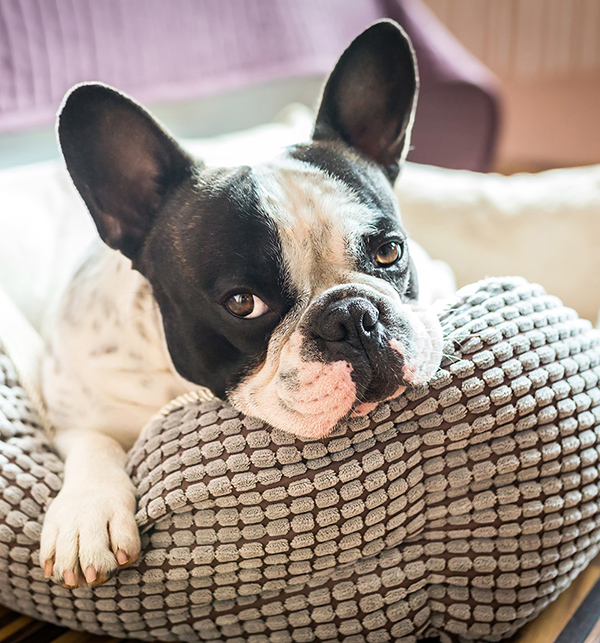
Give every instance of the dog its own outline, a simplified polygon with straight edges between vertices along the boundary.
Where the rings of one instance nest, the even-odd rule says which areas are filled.
[[[442,334],[435,312],[418,304],[417,278],[392,188],[408,150],[418,91],[418,75],[411,41],[397,24],[385,19],[365,30],[343,53],[325,85],[310,143],[289,147],[272,161],[251,167],[214,168],[190,157],[146,110],[125,95],[102,84],[80,84],[65,97],[58,121],[58,134],[66,166],[103,239],[72,278],[47,329],[42,390],[56,431],[55,444],[65,463],[64,486],[49,507],[42,529],[40,560],[45,575],[68,587],[101,584],[117,569],[135,562],[141,545],[134,517],[136,492],[125,470],[126,453],[148,420],[167,401],[195,387],[206,387],[246,414],[307,440],[329,435],[341,419],[369,413],[379,402],[398,396],[408,387],[428,382],[441,361]]]

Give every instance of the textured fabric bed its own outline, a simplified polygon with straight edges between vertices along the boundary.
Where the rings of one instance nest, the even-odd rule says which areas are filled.
[[[36,560],[43,510],[60,488],[62,464],[52,451],[9,359],[0,355],[0,603],[33,616],[91,632],[163,641],[289,642],[296,641],[408,642],[430,633],[494,642],[510,634],[560,593],[599,550],[600,516],[597,461],[600,442],[600,334],[540,288],[518,279],[487,280],[466,290],[440,315],[447,339],[444,363],[429,387],[414,389],[362,418],[343,424],[324,440],[304,441],[242,416],[222,401],[184,402],[151,423],[129,455],[129,468],[139,494],[138,522],[143,534],[142,560],[101,587],[66,590],[44,581]]]

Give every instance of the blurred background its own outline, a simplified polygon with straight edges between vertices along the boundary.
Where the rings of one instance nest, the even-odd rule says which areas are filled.
[[[65,257],[82,245],[74,230],[96,235],[62,167],[55,132],[55,116],[65,93],[77,82],[103,81],[131,95],[154,113],[191,150],[213,165],[263,161],[283,146],[307,140],[323,82],[350,41],[376,20],[391,17],[404,27],[414,43],[420,70],[420,95],[407,166],[397,186],[403,219],[410,234],[434,258],[448,263],[460,287],[488,275],[517,274],[539,283],[589,319],[596,319],[600,303],[600,123],[600,0],[0,0],[0,170],[0,210],[0,281],[37,324],[58,273],[67,270]],[[24,256],[29,257],[26,271],[15,270]],[[45,295],[37,300],[30,294],[30,286]],[[43,169],[36,161],[51,161]]]
[[[600,0],[424,0],[436,16],[464,46],[493,72],[501,83],[502,128],[496,160],[497,168],[506,172],[522,169],[538,169],[599,163],[600,157]]]
[[[269,121],[287,104],[298,101],[314,109],[324,78],[350,40],[377,18],[390,17],[399,21],[412,36],[420,61],[422,87],[411,160],[447,167],[509,172],[596,163],[600,160],[600,0],[301,0],[5,0],[0,0],[0,167],[57,157],[52,121],[65,91],[76,82],[100,80],[127,92],[150,107],[178,136],[211,136]]]

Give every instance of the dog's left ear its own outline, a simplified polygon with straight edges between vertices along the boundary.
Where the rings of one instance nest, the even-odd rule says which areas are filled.
[[[406,33],[394,21],[382,20],[373,25],[355,39],[341,57],[325,85],[312,140],[342,140],[382,167],[384,171],[392,182],[397,178],[400,165],[408,152],[411,131],[418,91],[418,74],[413,47]]]

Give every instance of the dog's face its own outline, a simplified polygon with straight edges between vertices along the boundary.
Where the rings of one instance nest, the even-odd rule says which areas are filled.
[[[407,149],[416,100],[417,78],[412,48],[402,30],[387,20],[367,29],[343,54],[325,88],[311,143],[288,148],[273,162],[253,167],[211,168],[191,159],[139,105],[104,85],[82,85],[67,97],[59,121],[60,140],[69,171],[87,205],[106,244],[123,252],[149,281],[161,311],[167,343],[175,368],[186,380],[209,387],[218,396],[226,394],[237,408],[282,429],[307,437],[323,437],[347,414],[363,414],[412,385],[426,382],[440,365],[441,330],[434,314],[416,305],[417,283],[392,187]]]

